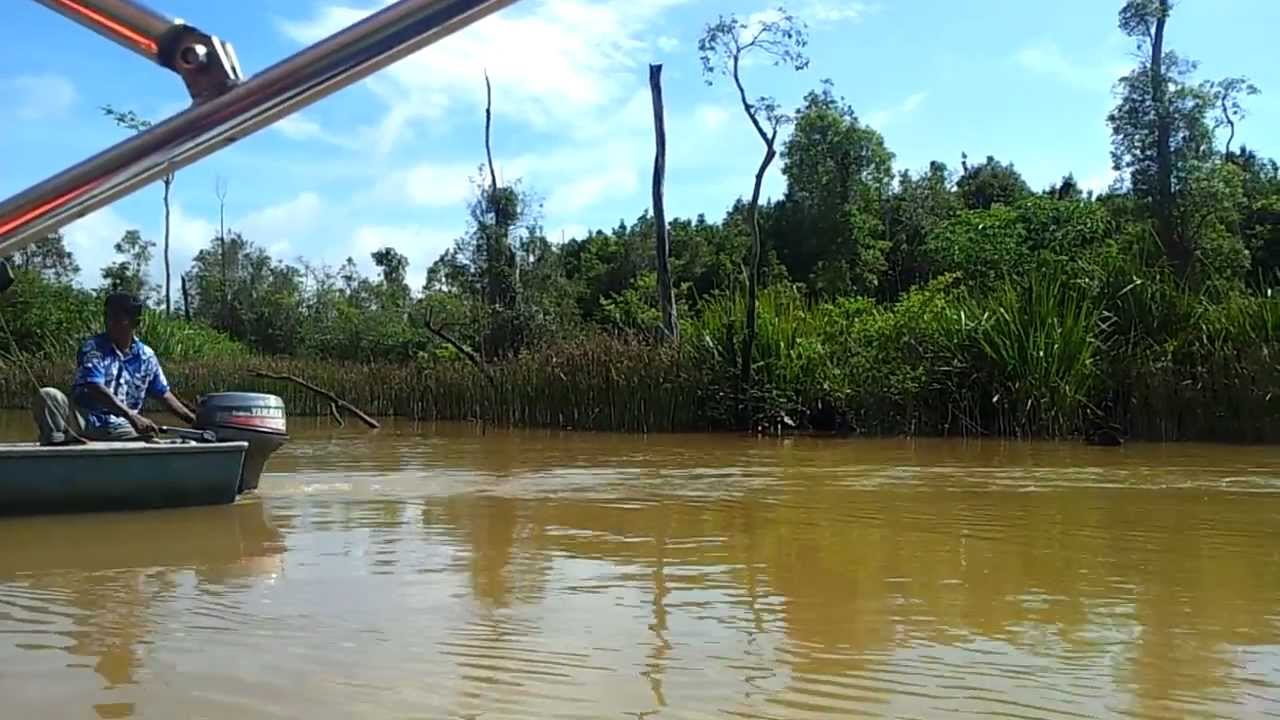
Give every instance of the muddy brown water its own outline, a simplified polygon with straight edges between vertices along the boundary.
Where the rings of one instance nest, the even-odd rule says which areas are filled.
[[[1187,445],[1100,449],[1076,445],[669,436],[641,437],[543,432],[477,432],[473,427],[392,422],[377,434],[295,418],[291,443],[272,459],[259,496],[224,508],[0,520],[0,716],[7,718],[834,718],[1280,718],[1280,449]],[[0,437],[26,440],[26,416],[0,414]]]

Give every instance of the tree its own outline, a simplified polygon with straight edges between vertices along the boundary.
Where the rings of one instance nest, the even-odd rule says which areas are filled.
[[[155,243],[142,237],[139,231],[132,229],[127,231],[114,246],[114,250],[121,259],[103,268],[101,272],[104,292],[126,292],[142,297],[148,294],[150,284],[147,277]]]
[[[1133,185],[1143,184],[1153,197],[1159,238],[1171,260],[1184,271],[1190,260],[1189,248],[1175,236],[1173,221],[1173,131],[1174,117],[1170,105],[1169,79],[1165,69],[1164,34],[1171,8],[1170,0],[1129,0],[1120,10],[1120,28],[1125,34],[1139,39],[1139,52],[1144,46],[1149,47],[1149,60],[1121,83],[1126,91],[1126,97],[1135,109],[1141,109],[1144,103],[1149,103],[1148,112],[1142,114],[1139,121],[1146,126],[1143,140],[1152,143],[1145,152],[1130,152],[1131,156],[1148,156],[1139,161],[1143,165]],[[1178,72],[1176,58],[1171,57],[1171,71]],[[1126,134],[1116,131],[1117,140],[1123,139]],[[1121,162],[1117,162],[1115,169],[1121,171]]]
[[[303,352],[316,347],[310,343],[323,345],[331,357],[339,357],[333,352],[344,343],[324,337],[311,326],[307,326],[302,270],[273,260],[264,250],[234,231],[210,239],[209,244],[197,253],[187,274],[194,317],[253,347],[272,353]],[[317,324],[326,320],[321,312],[316,312],[308,319]],[[322,278],[319,284],[323,286],[329,282]]]
[[[499,187],[494,194],[491,185],[482,180],[475,180],[475,196],[469,207],[470,222],[467,232],[455,239],[453,247],[434,262],[427,272],[426,287],[427,292],[455,292],[484,305],[487,331],[479,352],[487,359],[514,352],[523,342],[526,328],[522,326],[525,311],[520,300],[523,266],[538,253],[537,246],[543,240],[537,220],[537,206],[533,196],[521,190],[518,182]]]
[[[410,289],[406,281],[407,271],[409,264],[408,258],[391,247],[384,247],[371,254],[371,258],[382,274],[382,289],[386,306],[393,308],[406,308],[410,299]]]
[[[926,172],[914,177],[910,171],[900,173],[896,189],[888,203],[887,224],[890,246],[887,262],[888,277],[881,285],[881,296],[887,299],[895,299],[928,277],[931,271],[926,250],[926,241],[933,232],[962,209],[959,197],[952,189],[951,174],[945,163],[933,161]]]
[[[1144,55],[1138,66],[1118,83],[1119,102],[1107,117],[1112,133],[1112,156],[1114,170],[1128,173],[1132,190],[1148,207],[1155,222],[1157,236],[1171,265],[1183,276],[1189,270],[1194,253],[1194,240],[1178,229],[1177,184],[1194,173],[1193,164],[1211,160],[1213,155],[1212,130],[1207,120],[1214,98],[1202,88],[1189,84],[1188,79],[1196,65],[1164,49],[1165,28],[1172,9],[1170,0],[1129,0],[1120,11],[1120,29],[1137,40],[1138,51]]]
[[[163,224],[163,254],[165,278],[164,285],[165,314],[171,313],[172,306],[170,258],[170,192],[175,177],[173,173],[168,173],[162,177],[164,215]],[[111,118],[117,125],[138,132],[144,131],[152,126],[151,122],[138,116],[134,111],[120,111],[108,105],[101,108],[104,114]]]
[[[776,99],[762,96],[754,101],[749,100],[740,74],[743,59],[758,53],[772,59],[773,65],[790,67],[799,72],[810,63],[803,51],[807,43],[807,33],[802,23],[780,8],[769,16],[750,24],[733,15],[719,17],[718,21],[707,26],[698,44],[705,80],[710,87],[716,74],[730,78],[737,90],[742,109],[765,147],[765,152],[756,174],[748,211],[752,243],[747,275],[747,304],[746,329],[741,358],[740,381],[743,397],[747,398],[752,389],[752,362],[756,332],[757,300],[761,250],[760,223],[758,213],[762,183],[765,175],[776,156],[776,145],[779,129],[789,120],[780,111]],[[744,421],[750,422],[751,402],[744,406]]]
[[[1113,167],[1128,174],[1132,192],[1153,220],[1166,259],[1180,276],[1187,277],[1203,242],[1221,242],[1221,224],[1236,212],[1209,211],[1216,197],[1240,196],[1231,186],[1239,184],[1213,167],[1219,158],[1214,141],[1214,131],[1226,127],[1229,131],[1224,156],[1230,158],[1230,145],[1235,140],[1236,124],[1244,115],[1240,97],[1258,92],[1246,79],[1237,77],[1194,85],[1190,79],[1198,65],[1165,48],[1165,29],[1172,10],[1171,0],[1129,0],[1120,11],[1120,28],[1136,40],[1142,59],[1133,71],[1118,81],[1118,103],[1107,118],[1112,131]]]
[[[1045,193],[1046,195],[1059,200],[1068,201],[1081,200],[1086,197],[1075,178],[1073,173],[1068,173],[1058,184]]]
[[[1242,146],[1232,157],[1232,164],[1241,170],[1243,177],[1243,192],[1245,200],[1245,209],[1240,222],[1242,239],[1253,257],[1252,280],[1266,287],[1274,287],[1280,283],[1280,167],[1275,160],[1264,159],[1248,147]]]
[[[1223,127],[1229,128],[1229,134],[1225,143],[1223,156],[1227,159],[1231,159],[1231,146],[1237,132],[1237,123],[1246,116],[1241,100],[1241,96],[1254,96],[1260,92],[1257,86],[1242,77],[1231,77],[1216,81],[1207,81],[1201,85],[1202,91],[1212,98],[1220,113],[1215,119],[1214,129],[1219,130]]]
[[[71,284],[79,274],[80,268],[71,251],[66,248],[64,238],[60,231],[56,231],[18,250],[14,255],[3,258],[16,270],[24,270],[37,273],[52,283]]]
[[[664,189],[666,154],[666,138],[661,79],[662,65],[650,65],[650,82],[655,128],[655,156],[652,187],[653,209],[655,221],[655,245],[657,272],[657,291],[663,329],[669,339],[678,341],[679,335],[674,290],[671,277],[669,228],[666,219],[663,193]]]
[[[813,290],[831,294],[874,291],[886,268],[887,243],[883,207],[891,192],[893,177],[892,156],[877,131],[860,123],[852,108],[835,98],[828,82],[821,92],[807,93],[804,105],[795,113],[795,128],[782,150],[783,172],[787,185],[776,251],[793,278],[807,279]]]
[[[997,205],[1010,205],[1032,194],[1030,187],[1011,163],[1003,165],[990,155],[981,165],[973,166],[968,164],[967,155],[962,154],[962,173],[956,184],[957,192],[965,208],[971,210],[987,210]]]

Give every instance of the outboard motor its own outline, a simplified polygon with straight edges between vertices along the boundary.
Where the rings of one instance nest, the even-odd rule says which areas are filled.
[[[284,401],[275,395],[239,392],[223,392],[201,396],[197,401],[196,428],[213,432],[219,441],[247,441],[249,445],[242,470],[239,493],[251,492],[257,489],[266,460],[288,440]]]

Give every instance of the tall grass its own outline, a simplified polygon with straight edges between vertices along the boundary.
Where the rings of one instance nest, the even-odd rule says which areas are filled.
[[[163,362],[174,393],[188,402],[205,393],[233,390],[281,395],[291,416],[329,415],[328,401],[290,382],[253,377],[253,369],[298,376],[335,393],[370,414],[429,420],[469,420],[501,425],[546,426],[588,430],[655,432],[710,429],[715,425],[704,417],[700,397],[700,373],[677,349],[651,346],[628,338],[600,337],[591,342],[529,353],[493,368],[494,387],[470,366],[457,360],[421,364],[357,363],[285,358],[227,357],[196,361]],[[25,407],[33,391],[30,380],[16,363],[0,359],[0,402],[9,407]],[[72,362],[42,363],[32,368],[39,384],[63,387],[70,383]]]
[[[987,424],[995,434],[1015,436],[1060,436],[1085,427],[1091,413],[1097,413],[1094,405],[1101,376],[1102,337],[1107,330],[1100,307],[1085,288],[1054,275],[1036,273],[1022,282],[1006,281],[986,297],[966,299],[965,304],[976,317],[972,328],[974,381],[989,392],[992,412]]]

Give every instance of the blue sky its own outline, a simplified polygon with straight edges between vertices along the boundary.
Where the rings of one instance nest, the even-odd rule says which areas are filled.
[[[369,252],[389,243],[411,258],[410,279],[418,287],[428,265],[465,229],[472,178],[483,160],[484,72],[494,83],[494,153],[503,179],[520,181],[543,200],[543,223],[552,240],[633,219],[648,208],[653,147],[646,65],[663,62],[669,139],[668,214],[720,216],[736,196],[747,194],[761,150],[727,85],[705,86],[695,48],[703,26],[722,12],[749,16],[777,3],[727,0],[525,0],[179,173],[174,188],[174,260],[179,269],[217,231],[217,178],[227,182],[227,224],[281,258],[337,266],[349,255],[370,270]],[[809,22],[811,67],[798,74],[760,65],[747,68],[748,92],[775,96],[789,109],[827,77],[865,121],[881,129],[900,169],[920,169],[936,158],[958,168],[961,153],[1012,161],[1038,189],[1071,172],[1087,187],[1104,187],[1111,179],[1106,113],[1113,104],[1112,82],[1133,63],[1131,42],[1115,28],[1120,0],[972,0],[792,0],[786,7]],[[180,79],[28,0],[3,0],[5,21],[0,27],[0,124],[0,197],[11,194],[125,137],[97,109],[108,102],[159,120],[187,104]],[[1181,0],[1169,25],[1170,47],[1200,61],[1202,78],[1245,74],[1261,86],[1239,138],[1269,155],[1280,155],[1280,65],[1267,60],[1280,9],[1275,0]],[[377,8],[378,2],[152,0],[151,6],[232,41],[246,74],[251,75]],[[83,283],[94,286],[115,240],[129,227],[159,241],[163,222],[158,183],[73,224],[64,230],[83,268]],[[776,164],[765,189],[775,197],[784,187]]]

